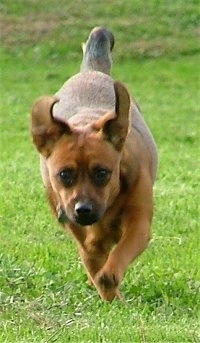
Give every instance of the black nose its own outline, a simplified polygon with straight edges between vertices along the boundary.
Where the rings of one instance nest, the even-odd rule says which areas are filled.
[[[74,211],[75,213],[75,221],[79,224],[83,226],[87,225],[91,225],[98,220],[98,216],[96,212],[93,207],[92,203],[79,201],[75,205]]]
[[[90,203],[78,202],[77,204],[76,202],[75,208],[75,212],[79,215],[87,215],[91,214],[91,213],[93,209],[92,204]]]

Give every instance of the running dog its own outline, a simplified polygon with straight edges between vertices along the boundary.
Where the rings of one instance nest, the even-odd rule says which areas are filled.
[[[80,72],[69,79],[55,95],[42,97],[33,105],[31,129],[33,141],[40,154],[41,173],[50,204],[60,223],[70,231],[77,244],[80,256],[87,273],[90,283],[94,285],[103,300],[111,301],[115,298],[122,299],[119,289],[120,284],[128,267],[147,246],[151,235],[151,226],[153,210],[153,185],[155,180],[157,168],[157,150],[153,137],[142,116],[139,108],[127,89],[123,84],[111,78],[110,73],[112,62],[111,54],[114,44],[114,35],[106,29],[101,27],[96,27],[91,32],[87,41],[83,46],[83,59]]]

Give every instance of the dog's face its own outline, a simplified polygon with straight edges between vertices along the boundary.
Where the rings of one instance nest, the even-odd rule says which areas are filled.
[[[51,184],[54,191],[58,196],[62,205],[62,208],[70,221],[83,225],[90,225],[102,218],[103,215],[108,207],[112,202],[119,190],[120,153],[115,150],[114,147],[103,139],[100,134],[94,132],[86,133],[82,132],[63,136],[57,143],[52,153],[47,160],[47,165]]]
[[[128,129],[128,119],[130,103],[129,96],[125,88],[120,84],[116,82],[115,87],[116,103],[115,110],[111,113],[107,113],[98,120],[82,128],[73,127],[70,123],[63,123],[54,119],[52,115],[52,108],[57,99],[50,97],[42,98],[35,104],[32,114],[32,134],[35,145],[40,152],[46,159],[46,163],[49,175],[50,182],[57,199],[59,210],[63,211],[70,221],[83,226],[92,224],[99,221],[103,216],[108,207],[110,206],[118,193],[120,188],[120,165],[121,153]]]

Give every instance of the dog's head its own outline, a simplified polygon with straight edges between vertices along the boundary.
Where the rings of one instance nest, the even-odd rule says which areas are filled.
[[[101,219],[107,209],[113,202],[120,190],[120,163],[123,146],[127,135],[129,124],[129,116],[130,100],[129,95],[125,87],[118,82],[114,82],[115,100],[115,109],[111,112],[106,113],[97,120],[81,128],[74,126],[69,122],[62,122],[53,118],[53,107],[57,100],[55,97],[44,97],[39,99],[33,107],[32,114],[32,133],[33,141],[38,150],[45,158],[49,176],[49,180],[58,200],[60,207],[70,221],[84,226],[93,224]]]

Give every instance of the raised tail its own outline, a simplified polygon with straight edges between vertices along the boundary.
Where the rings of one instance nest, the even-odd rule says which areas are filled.
[[[102,27],[95,27],[91,32],[86,43],[82,43],[83,54],[83,58],[81,66],[81,72],[86,71],[99,71],[109,75],[111,70],[112,65],[112,61],[111,52],[114,46],[114,37],[112,33],[106,29]]]

